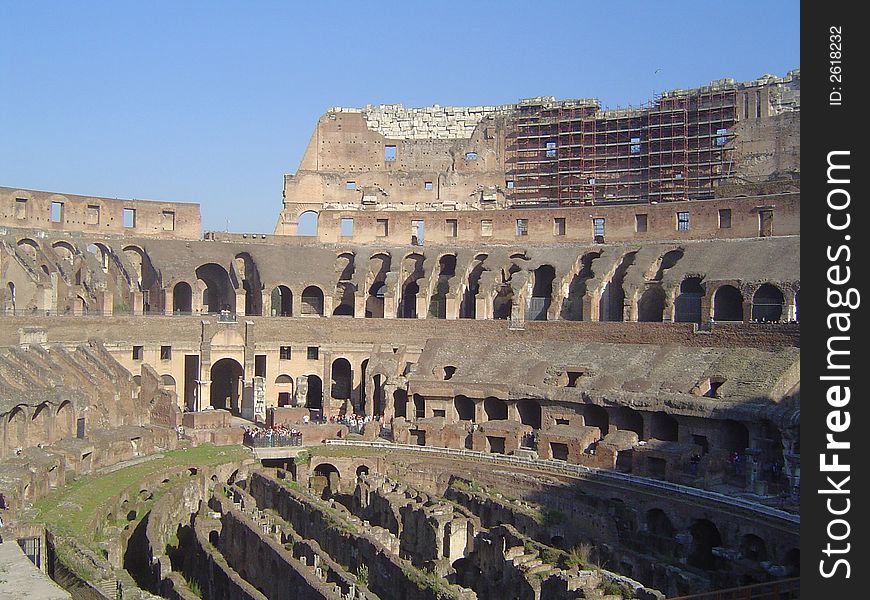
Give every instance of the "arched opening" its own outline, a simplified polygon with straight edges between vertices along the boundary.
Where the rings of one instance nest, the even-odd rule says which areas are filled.
[[[192,313],[192,287],[187,283],[183,281],[177,283],[173,288],[173,313],[180,314],[178,313],[187,314]]]
[[[55,417],[55,423],[54,430],[56,435],[59,439],[73,434],[75,418],[72,405],[70,401],[65,401],[60,404],[57,410]],[[84,429],[84,420],[82,422]],[[81,435],[84,436],[84,430]]]
[[[311,373],[307,378],[306,406],[310,412],[317,411],[311,416],[319,417],[323,409],[323,383],[320,377]]]
[[[480,254],[474,258],[473,265],[468,274],[467,284],[464,289],[460,305],[460,318],[468,318],[473,319],[477,317],[476,304],[477,296],[480,290],[480,279],[483,272],[487,270],[484,266],[484,262],[488,255],[484,254]]]
[[[369,467],[365,465],[360,465],[356,470],[356,475],[359,479],[359,477],[367,476],[369,473]]]
[[[500,288],[493,300],[493,319],[502,320],[506,320],[511,318],[514,295],[513,290],[509,284],[505,283]]]
[[[662,322],[664,317],[665,303],[666,298],[664,290],[660,284],[655,284],[647,287],[646,291],[643,293],[638,302],[638,322]]]
[[[331,395],[334,399],[347,400],[351,398],[351,393],[353,376],[350,362],[344,358],[338,358],[333,361],[331,368]]]
[[[612,409],[611,419],[610,422],[618,429],[632,431],[637,433],[639,439],[643,439],[643,418],[640,412],[629,407],[623,406],[619,406]]]
[[[507,409],[507,404],[503,401],[494,397],[487,397],[484,401],[484,411],[488,421],[501,420],[507,420],[508,416]]]
[[[71,264],[74,262],[74,258],[77,253],[74,247],[68,243],[63,241],[59,241],[52,244],[52,248],[61,260]]]
[[[394,416],[397,417],[407,418],[407,403],[408,405],[407,391],[403,389],[395,389],[393,396],[393,400]]]
[[[318,287],[313,285],[305,288],[302,293],[302,302],[301,311],[302,315],[317,315],[322,316],[324,308],[324,296],[322,290]]]
[[[340,474],[337,468],[333,465],[329,463],[321,463],[315,467],[311,483],[311,487],[313,491],[324,499],[328,498],[339,491],[340,483]]]
[[[713,553],[713,548],[722,546],[722,541],[720,533],[717,527],[710,521],[706,519],[701,519],[696,521],[690,528],[690,532],[692,539],[691,546],[688,558],[688,563],[692,566],[707,570],[713,570],[716,566],[716,558]]]
[[[229,275],[225,268],[214,263],[209,263],[196,268],[196,276],[205,283],[206,289],[203,294],[203,304],[209,313],[217,313],[224,311],[235,312],[235,290],[231,283]]]
[[[365,314],[365,318],[384,318],[384,306],[386,289],[385,280],[390,269],[391,259],[389,255],[380,253],[371,257],[369,261],[369,286],[366,299]]]
[[[657,411],[651,415],[650,434],[652,438],[664,441],[678,441],[678,423],[675,417],[662,411]]]
[[[176,391],[176,380],[171,374],[165,374],[161,376],[161,387],[167,390],[172,391]]]
[[[214,363],[210,370],[211,385],[210,390],[210,403],[213,408],[229,410],[235,414],[240,413],[240,403],[244,373],[242,365],[233,358],[223,358]]]
[[[234,269],[234,281],[237,277],[245,293],[245,315],[254,316],[262,315],[262,286],[258,270],[256,264],[248,252],[243,252],[235,256],[233,263]]]
[[[785,301],[784,296],[781,290],[772,284],[766,283],[759,287],[753,295],[751,309],[751,320],[757,322],[778,322],[782,319]]]
[[[7,287],[9,295],[9,299],[11,306],[14,314],[15,306],[15,284],[11,281],[7,283]]]
[[[143,267],[145,263],[145,255],[143,250],[136,246],[128,246],[123,248],[123,253],[127,263],[131,270],[129,274],[131,282],[141,287],[143,282]]]
[[[665,512],[657,507],[648,511],[646,515],[646,522],[647,532],[654,537],[670,540],[674,538],[676,531],[671,521]]]
[[[272,290],[271,295],[271,310],[272,316],[277,316],[288,317],[292,316],[292,292],[287,286],[279,285]]]
[[[31,418],[31,437],[38,440],[51,443],[54,439],[52,428],[51,409],[46,401],[36,407]]]
[[[542,411],[540,403],[538,401],[529,399],[518,400],[517,407],[521,423],[529,426],[536,430],[541,428],[542,416]]]
[[[463,395],[459,395],[454,398],[454,407],[457,414],[458,420],[473,422],[475,421],[475,406],[473,401],[469,398]]]
[[[288,374],[280,374],[275,380],[275,386],[278,396],[278,407],[291,406],[295,404],[293,397],[294,389],[294,381],[292,376]]]
[[[426,407],[425,398],[419,394],[413,394],[413,400],[415,412],[415,419],[421,419],[426,417]]]
[[[25,255],[33,261],[36,261],[39,252],[37,243],[31,239],[25,238],[17,241],[17,246],[19,253]]]
[[[417,299],[420,291],[419,284],[419,280],[423,277],[424,273],[423,267],[424,257],[418,254],[412,254],[403,259],[402,273],[406,275],[399,304],[399,318],[418,318],[417,303]]]
[[[17,406],[10,411],[7,417],[6,429],[7,431],[7,448],[11,449],[20,448],[25,448],[31,445],[27,443],[28,423],[28,418],[21,406]]]
[[[96,259],[102,271],[107,272],[109,267],[109,260],[111,252],[110,252],[109,248],[102,244],[89,244],[86,248],[87,252],[91,254]]]
[[[450,279],[455,276],[456,264],[456,255],[448,254],[443,256],[439,260],[439,275],[430,299],[429,310],[429,315],[435,318],[442,319],[446,319],[446,296],[449,291],[450,285]]]
[[[624,279],[629,267],[634,263],[636,256],[636,252],[629,252],[623,256],[612,277],[606,284],[602,292],[599,302],[599,321],[622,322],[625,318],[625,292],[623,287]]]
[[[726,420],[722,422],[721,429],[720,445],[723,449],[741,454],[749,447],[749,433],[747,427],[742,423],[732,420]]]
[[[676,298],[674,307],[675,311],[674,318],[675,322],[702,323],[701,305],[704,292],[700,277],[688,277],[682,281],[680,288],[680,292]]]
[[[335,309],[333,311],[333,316],[349,316],[353,317],[355,312],[355,289],[353,284],[349,282],[339,282],[336,286],[334,298]]]
[[[743,321],[743,298],[738,289],[730,285],[723,285],[716,290],[713,301],[713,319],[716,321]]]
[[[595,275],[592,266],[594,260],[600,257],[600,252],[586,253],[581,258],[577,273],[573,277],[568,287],[568,292],[563,304],[561,314],[563,320],[583,321],[586,317],[584,307],[586,302],[587,286],[587,281]]]
[[[318,236],[318,220],[319,214],[315,211],[305,211],[298,216],[297,236]]]
[[[592,404],[587,404],[583,406],[584,425],[592,427],[598,427],[601,433],[601,437],[606,436],[609,430],[609,417],[606,409],[600,406]]]
[[[336,272],[338,281],[351,281],[355,270],[355,257],[353,253],[349,252],[342,252],[336,258],[335,272]]]
[[[532,295],[528,302],[526,316],[526,320],[538,320],[543,321],[548,319],[548,313],[552,299],[552,292],[553,282],[555,278],[555,268],[550,265],[542,265],[533,271],[533,278]]]
[[[767,560],[767,549],[764,540],[758,536],[753,534],[747,534],[742,537],[740,545],[740,552],[743,558],[746,559],[759,562]]]

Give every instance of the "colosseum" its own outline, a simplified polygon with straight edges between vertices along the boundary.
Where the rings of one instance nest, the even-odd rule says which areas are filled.
[[[0,597],[46,599],[516,599],[520,600],[712,598],[799,597],[800,369],[800,71],[743,82],[727,79],[662,94],[638,109],[603,110],[598,100],[539,97],[499,106],[409,108],[391,105],[328,109],[318,120],[300,165],[283,179],[283,201],[273,233],[202,232],[199,204],[108,198],[0,187]]]

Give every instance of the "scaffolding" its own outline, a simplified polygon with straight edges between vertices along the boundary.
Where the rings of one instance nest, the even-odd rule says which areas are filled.
[[[737,120],[737,88],[731,84],[663,94],[645,107],[602,111],[595,100],[554,102],[550,97],[526,101],[517,107],[507,135],[507,177],[512,183],[508,196],[513,206],[570,206],[596,204],[658,202],[711,198],[717,183],[733,174],[733,127]]]

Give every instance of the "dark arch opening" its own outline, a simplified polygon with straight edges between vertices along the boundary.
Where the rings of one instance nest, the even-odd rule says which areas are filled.
[[[229,410],[235,414],[240,413],[241,385],[244,379],[244,368],[233,358],[223,358],[213,364],[210,371],[211,382],[210,391],[210,403],[212,407]]]
[[[555,268],[550,265],[542,265],[533,271],[534,277],[532,296],[529,300],[526,317],[527,320],[547,320],[548,316],[548,311],[551,305],[552,299],[552,292],[553,282],[555,278]]]
[[[353,317],[355,313],[355,297],[353,284],[346,282],[341,282],[337,284],[335,292],[336,306],[333,312],[333,316],[349,316]]]
[[[723,285],[716,290],[713,301],[713,319],[717,321],[743,321],[743,298],[738,289],[730,285]]]
[[[292,316],[292,292],[287,286],[279,285],[272,290],[271,295],[271,310],[272,316],[278,316],[287,317]]]
[[[224,267],[210,262],[196,269],[196,276],[206,284],[207,288],[203,294],[203,303],[209,313],[218,313],[224,310],[235,313],[235,291],[227,271]]]
[[[730,452],[737,452],[741,455],[749,446],[749,435],[748,428],[742,423],[732,420],[725,420],[721,426],[721,447]]]
[[[651,419],[650,434],[652,438],[664,441],[678,441],[678,422],[676,418],[662,411],[658,411],[652,414]]]
[[[359,477],[370,474],[369,473],[369,467],[365,465],[360,465],[356,470],[356,476]]]
[[[418,318],[417,305],[417,297],[420,292],[419,281],[424,275],[423,265],[424,257],[419,254],[412,254],[404,258],[402,271],[407,274],[402,290],[398,310],[400,318]]]
[[[606,321],[619,322],[624,321],[625,315],[625,292],[623,286],[625,276],[630,266],[634,263],[637,252],[629,252],[623,256],[611,279],[607,283],[601,295],[599,303],[599,321]]]
[[[475,406],[473,401],[469,398],[463,395],[459,395],[454,398],[454,405],[459,421],[466,421],[475,422]]]
[[[660,284],[655,284],[649,286],[639,299],[638,304],[638,321],[643,322],[663,322],[666,296],[664,290]]]
[[[446,297],[450,287],[449,280],[455,276],[456,264],[456,256],[451,254],[445,254],[439,260],[439,275],[432,295],[430,299],[429,311],[429,315],[435,318],[442,319],[446,319]]]
[[[611,421],[617,429],[632,431],[638,434],[639,439],[643,439],[643,418],[640,412],[629,407],[623,406],[619,406],[612,409]]]
[[[479,292],[480,279],[482,274],[486,269],[483,264],[488,255],[482,254],[475,257],[474,261],[474,265],[469,272],[467,284],[463,293],[460,308],[460,318],[468,318],[473,319],[477,317],[476,304],[477,295]]]
[[[763,539],[756,535],[752,534],[747,534],[742,537],[740,545],[740,552],[743,558],[754,561],[766,561],[768,555],[766,545]]]
[[[311,285],[305,288],[302,293],[302,302],[301,311],[302,315],[317,315],[322,316],[324,309],[324,296],[322,291],[319,287]]]
[[[394,413],[395,417],[407,418],[407,403],[408,405],[407,391],[403,389],[398,389],[394,391],[393,397]]]
[[[311,374],[307,376],[306,407],[311,411],[317,411],[317,414],[311,415],[317,417],[323,408],[323,382],[319,376]]]
[[[192,287],[187,283],[182,281],[177,283],[173,289],[173,313],[192,313]]]
[[[521,423],[529,426],[536,430],[541,428],[542,418],[542,411],[540,403],[538,401],[529,399],[518,400],[517,407]]]
[[[331,369],[331,377],[332,381],[331,394],[333,398],[341,400],[347,400],[351,398],[351,393],[353,376],[350,362],[344,358],[338,358],[333,361]]]
[[[493,300],[493,319],[502,320],[510,319],[512,311],[514,294],[510,284],[504,283],[501,287]]]
[[[245,252],[236,255],[234,261],[235,270],[234,275],[241,279],[241,286],[244,290],[245,294],[245,315],[254,316],[258,316],[262,315],[262,286],[257,266],[250,254]]]
[[[655,537],[664,538],[670,540],[674,538],[676,530],[666,513],[662,509],[655,508],[648,511],[646,517],[647,532]]]
[[[675,313],[674,318],[675,322],[702,323],[701,307],[704,290],[702,286],[700,277],[688,277],[681,282],[679,295],[675,298]]]
[[[600,406],[592,404],[587,404],[583,406],[584,425],[592,427],[598,427],[602,437],[606,436],[609,430],[609,417],[606,409]]]
[[[487,397],[484,401],[484,410],[488,421],[501,420],[507,420],[508,416],[507,409],[507,404],[503,401],[494,397]]]
[[[585,315],[584,304],[586,303],[587,285],[587,281],[595,275],[592,266],[594,260],[600,257],[600,253],[587,253],[582,256],[579,269],[572,279],[569,285],[568,294],[563,304],[562,311],[562,318],[566,320],[580,321],[584,320]]]
[[[777,322],[782,319],[785,300],[782,291],[772,284],[766,283],[759,287],[753,295],[751,309],[751,319],[756,322]]]
[[[340,472],[335,466],[329,463],[321,463],[314,468],[312,482],[312,487],[315,493],[326,499],[339,491],[340,481]]]
[[[389,272],[391,263],[391,257],[386,254],[375,254],[369,260],[370,282],[366,300],[365,313],[366,318],[384,318],[384,305],[386,288],[385,281],[386,277]]]
[[[711,521],[704,519],[699,519],[690,527],[690,533],[692,537],[691,547],[687,562],[692,566],[707,570],[713,570],[716,566],[716,558],[713,553],[713,548],[722,546],[722,540],[721,535],[718,529]]]

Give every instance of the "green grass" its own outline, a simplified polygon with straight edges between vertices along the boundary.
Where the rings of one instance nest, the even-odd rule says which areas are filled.
[[[58,532],[68,534],[80,539],[90,539],[94,533],[89,530],[89,523],[99,509],[147,477],[177,467],[196,467],[211,466],[242,460],[249,457],[248,451],[240,446],[224,446],[202,445],[193,448],[164,452],[161,457],[102,475],[91,475],[83,477],[45,496],[33,504],[38,513],[34,521],[43,523]]]

